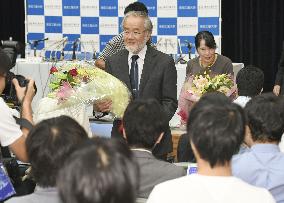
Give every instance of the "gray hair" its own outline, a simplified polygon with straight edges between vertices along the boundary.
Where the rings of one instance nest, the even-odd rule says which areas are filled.
[[[144,26],[145,30],[151,33],[153,28],[153,25],[147,13],[142,11],[131,11],[126,14],[125,15],[121,25],[123,29],[123,26],[125,21],[129,16],[140,17],[144,18]]]

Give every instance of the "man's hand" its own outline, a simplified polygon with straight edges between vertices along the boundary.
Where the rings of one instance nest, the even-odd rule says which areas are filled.
[[[103,100],[96,101],[93,106],[94,110],[94,111],[101,112],[109,112],[111,108],[112,104],[112,101],[109,99],[101,99]]]
[[[104,70],[105,68],[105,61],[102,59],[98,59],[95,61],[95,65],[99,68]]]
[[[273,89],[273,92],[277,97],[280,93],[280,89],[281,89],[280,85],[275,85]]]
[[[21,87],[19,84],[18,80],[15,77],[12,81],[15,87],[16,92],[18,100],[22,103],[25,101],[29,103],[31,103],[33,98],[35,94],[35,90],[34,85],[35,81],[31,79],[29,79],[29,83],[28,83],[27,87]]]

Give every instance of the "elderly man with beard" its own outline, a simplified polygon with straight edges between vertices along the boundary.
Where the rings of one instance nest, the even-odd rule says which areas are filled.
[[[126,84],[132,94],[132,99],[156,99],[162,106],[166,114],[168,122],[172,118],[177,108],[177,74],[173,59],[169,56],[161,52],[156,50],[150,46],[146,45],[146,42],[150,40],[153,26],[151,20],[145,12],[133,11],[126,14],[122,23],[124,36],[124,41],[126,48],[106,59],[106,71],[119,79]],[[160,144],[153,149],[153,154],[158,158],[165,159],[167,154],[172,151],[172,142],[170,129],[169,126]],[[95,103],[94,110],[102,112],[108,112],[111,107],[111,101],[106,100]],[[122,137],[121,127],[121,120],[115,120],[113,124],[112,133],[112,137]]]

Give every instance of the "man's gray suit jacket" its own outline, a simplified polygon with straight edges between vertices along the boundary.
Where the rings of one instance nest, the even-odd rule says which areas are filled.
[[[181,177],[186,175],[186,170],[182,167],[174,165],[174,164],[159,160],[154,157],[151,153],[143,151],[139,151],[133,150],[134,155],[136,158],[139,166],[140,174],[140,180],[138,197],[148,198],[148,197],[155,185],[166,181],[169,180]]]

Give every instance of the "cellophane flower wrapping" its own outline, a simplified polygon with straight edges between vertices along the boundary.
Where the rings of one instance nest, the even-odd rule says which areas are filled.
[[[178,115],[180,116],[181,120],[181,125],[185,125],[191,109],[194,103],[197,102],[204,93],[218,91],[223,93],[229,97],[234,97],[236,92],[236,85],[235,87],[233,76],[229,74],[212,74],[206,70],[204,73],[196,75],[189,75],[186,79],[181,90],[178,103],[179,109]]]
[[[88,131],[90,131],[89,121],[86,110],[87,106],[93,105],[93,102],[104,99],[110,99],[112,103],[110,114],[115,118],[121,118],[130,100],[130,92],[124,83],[110,74],[90,64],[83,62],[68,62],[57,66],[53,66],[50,70],[50,81],[49,86],[50,92],[46,97],[41,99],[35,111],[34,116],[35,123],[45,119],[62,115],[68,115],[76,120]]]

